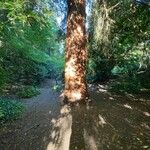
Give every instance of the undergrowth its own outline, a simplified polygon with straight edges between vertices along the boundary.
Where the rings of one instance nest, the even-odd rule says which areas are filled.
[[[4,99],[0,98],[0,122],[3,122],[13,120],[19,118],[23,112],[25,108],[23,104],[22,103],[15,100],[9,99]]]
[[[22,88],[21,88],[17,94],[19,98],[30,98],[36,96],[40,94],[40,92],[36,87],[32,86],[26,86]]]

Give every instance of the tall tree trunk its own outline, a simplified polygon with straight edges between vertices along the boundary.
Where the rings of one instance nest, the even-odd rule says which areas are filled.
[[[83,102],[88,99],[87,98],[87,93],[86,74],[86,63],[87,57],[86,42],[86,38],[85,19],[86,14],[85,11],[85,0],[68,0],[68,10],[67,29],[66,49],[65,56],[65,87],[64,96],[65,100],[69,101],[70,102],[75,102],[80,101],[78,102]]]

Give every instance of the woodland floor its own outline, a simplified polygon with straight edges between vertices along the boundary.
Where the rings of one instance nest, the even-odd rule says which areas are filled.
[[[26,106],[26,110],[24,115],[19,119],[15,121],[11,122],[5,124],[0,127],[0,150],[69,150],[122,150],[141,150],[150,149],[150,93],[137,95],[136,96],[130,95],[117,95],[109,93],[106,85],[98,85],[96,86],[90,85],[90,96],[93,101],[90,105],[73,107],[71,108],[67,106],[60,106],[59,97],[60,93],[55,91],[51,90],[50,85],[52,85],[51,81],[47,80],[40,88],[41,94],[35,98],[21,100]]]

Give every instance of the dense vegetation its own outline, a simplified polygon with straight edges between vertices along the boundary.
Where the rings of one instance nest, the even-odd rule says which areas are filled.
[[[46,77],[50,77],[51,73],[56,70],[53,64],[57,63],[60,68],[59,63],[56,62],[56,57],[59,53],[58,36],[59,29],[56,25],[54,18],[50,9],[44,7],[44,3],[38,6],[38,4],[33,7],[27,5],[31,5],[25,1],[20,0],[14,2],[8,1],[0,3],[2,15],[1,16],[1,33],[0,31],[1,37],[1,49],[0,53],[1,53],[0,57],[1,69],[0,67],[1,72],[0,76],[1,76],[0,80],[1,86],[5,83],[9,83],[14,84],[15,82],[19,83],[28,84],[33,84],[37,82]]]
[[[23,112],[24,108],[23,104],[12,99],[0,99],[0,123],[3,122],[5,122],[11,120],[17,119]]]
[[[40,92],[35,87],[46,78],[51,78],[57,80],[61,80],[63,76],[64,58],[64,51],[62,46],[65,40],[64,36],[65,32],[65,26],[63,31],[57,24],[54,10],[51,5],[46,0],[37,2],[36,0],[28,1],[30,0],[19,0],[15,1],[9,0],[2,0],[0,3],[0,90],[4,95],[8,92],[25,98],[31,97],[36,95]],[[88,82],[104,82],[113,79],[117,80],[119,82],[113,82],[112,88],[111,90],[119,92],[138,93],[144,88],[150,88],[150,12],[149,5],[137,4],[134,3],[129,0],[125,1],[111,0],[113,1],[105,0],[107,1],[95,0],[92,5],[92,12],[91,17],[88,23],[89,24],[88,39],[88,47],[89,57],[87,71],[88,71],[87,78]],[[5,115],[7,119],[9,119],[8,114],[4,112],[9,104],[12,108],[18,102],[9,102],[4,100],[0,100],[0,115],[1,119]],[[18,112],[16,112],[15,119],[18,115]],[[21,108],[19,105],[19,112]]]
[[[89,42],[90,61],[89,62],[90,69],[89,75],[94,74],[89,78],[93,81],[107,81],[113,77],[119,77],[120,82],[112,86],[118,91],[124,91],[136,93],[140,91],[141,88],[150,88],[150,69],[149,71],[150,63],[150,43],[149,39],[150,35],[150,13],[149,6],[141,4],[137,5],[129,0],[130,1],[115,1],[117,0],[109,1],[101,1],[97,0],[93,5],[94,8],[92,13]]]
[[[63,70],[63,55],[59,55],[62,53],[59,49],[59,43],[62,39],[59,39],[61,32],[57,25],[51,8],[47,6],[47,1],[38,2],[33,0],[34,1],[27,1],[21,0],[15,1],[9,0],[5,0],[0,2],[0,90],[3,95],[8,94],[6,93],[14,94],[19,97],[28,98],[40,94],[36,87],[44,78],[59,78]],[[3,104],[5,101],[3,100],[0,105],[3,108]],[[11,105],[11,101],[9,104],[6,100],[6,105]],[[2,109],[3,111],[7,109]]]

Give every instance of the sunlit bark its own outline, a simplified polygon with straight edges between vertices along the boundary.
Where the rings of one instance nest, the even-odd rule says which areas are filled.
[[[65,87],[64,96],[66,101],[73,102],[80,101],[84,102],[87,98],[87,94],[86,75],[86,62],[87,58],[86,43],[86,39],[85,20],[85,0],[68,0],[68,11],[67,30],[66,48],[65,59]]]

